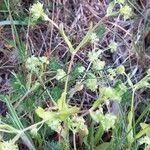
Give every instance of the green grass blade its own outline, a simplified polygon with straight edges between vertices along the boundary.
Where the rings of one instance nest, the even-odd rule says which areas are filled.
[[[24,127],[19,118],[17,115],[17,114],[13,107],[8,98],[5,98],[5,101],[9,111],[10,111],[10,114],[14,123],[14,124],[17,128],[22,130]],[[24,133],[21,135],[21,138],[26,145],[27,145],[30,150],[35,150],[35,149],[30,137]]]
[[[15,21],[5,20],[4,21],[0,21],[0,26],[5,26],[14,24],[15,25],[22,25],[20,26],[24,25],[24,26],[28,25],[26,22],[22,21],[17,21],[13,20]]]

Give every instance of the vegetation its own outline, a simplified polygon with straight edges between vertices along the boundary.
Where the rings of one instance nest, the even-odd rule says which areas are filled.
[[[149,113],[150,109],[149,96],[150,79],[149,52],[149,8],[150,2],[137,1],[113,0],[109,2],[92,0],[93,1],[62,1],[56,0],[52,1],[46,0],[41,1],[7,0],[0,0],[0,59],[0,85],[1,116],[0,123],[0,150],[59,150],[79,149],[88,150],[137,150],[139,149],[150,150],[150,118]]]

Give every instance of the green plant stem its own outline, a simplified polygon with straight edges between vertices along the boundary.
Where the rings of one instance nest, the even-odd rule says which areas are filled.
[[[32,92],[31,89],[27,91],[24,95],[18,102],[18,103],[15,104],[14,109],[16,109],[25,98]]]
[[[41,76],[40,75],[39,80],[41,83],[44,89],[44,91],[45,89],[47,93],[51,99],[52,103],[53,101],[54,106],[57,106],[57,104],[52,97],[47,88],[46,88]]]
[[[131,108],[131,109],[128,115],[128,124],[127,128],[128,134],[128,141],[131,145],[132,143],[131,142],[133,139],[133,123],[134,109],[134,99],[135,89],[133,89],[132,95]]]
[[[54,26],[58,29],[59,29],[59,26],[52,20],[48,18],[48,20],[46,21],[48,21]]]
[[[74,150],[76,150],[76,144],[75,133],[73,131],[73,138]]]
[[[85,79],[86,75],[90,68],[92,64],[92,62],[90,62],[86,70],[84,75],[83,76],[81,81],[80,82],[81,85],[81,82]]]
[[[13,142],[14,140],[14,144],[22,135],[23,134],[27,131],[32,129],[33,128],[37,127],[37,126],[41,125],[47,121],[48,120],[43,120],[39,122],[28,127],[21,130],[16,131],[19,133],[14,137]]]
[[[69,65],[66,79],[64,90],[65,93],[67,93],[67,88],[69,80],[69,78],[71,70],[73,63],[75,55],[75,54],[74,52],[71,56],[70,64]]]

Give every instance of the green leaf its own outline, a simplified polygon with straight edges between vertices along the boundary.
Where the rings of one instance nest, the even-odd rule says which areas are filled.
[[[0,124],[0,131],[1,129],[9,132],[10,133],[18,133],[18,130],[7,124]]]
[[[53,142],[46,142],[46,144],[44,146],[43,150],[65,150],[62,148],[62,144],[61,143],[52,141]],[[45,143],[45,142],[44,141],[44,143]]]
[[[144,143],[145,147],[144,150],[150,150],[150,138],[147,136],[145,136],[141,138],[138,140],[139,145],[143,145]]]
[[[104,101],[104,99],[100,98],[98,98],[94,103],[91,108],[91,110],[94,110],[100,106]]]
[[[29,24],[23,21],[13,20],[15,21],[5,20],[4,21],[0,21],[0,26],[5,26],[14,24],[15,25],[22,25],[27,26]]]
[[[38,116],[43,119],[49,121],[53,120],[56,116],[55,112],[49,112],[44,110],[43,108],[39,107],[35,110],[35,111]]]
[[[96,147],[95,150],[108,150],[108,149],[110,145],[110,143],[106,142],[104,143],[103,143]]]
[[[87,43],[90,41],[91,35],[93,31],[92,26],[91,24],[90,27],[87,33],[83,38],[81,42],[79,44],[75,49],[75,53],[77,53],[80,49],[82,47]]]
[[[100,124],[98,128],[95,132],[95,137],[94,142],[96,146],[99,142],[100,142],[103,135],[105,131],[104,130]]]
[[[58,112],[59,116],[59,118],[63,121],[65,121],[67,117],[68,117],[73,114],[75,114],[79,112],[79,108],[75,107],[71,107],[69,108],[68,106],[68,108],[61,110]]]
[[[92,111],[91,110],[90,114],[93,120],[97,122],[97,123],[101,123],[103,129],[107,131],[109,131],[107,130],[113,127],[114,127],[115,122],[116,118],[117,117],[109,113],[104,114],[106,115],[103,114],[99,111],[94,111],[96,112]]]
[[[107,10],[106,16],[111,16],[112,15],[112,11],[114,6],[114,2],[110,2],[112,3],[109,3]]]
[[[61,95],[61,96],[58,100],[57,102],[58,108],[61,112],[61,110],[66,110],[68,108],[66,102],[66,92],[63,92]]]
[[[63,91],[63,87],[62,89],[61,85],[58,84],[58,85],[49,89],[49,91],[53,99],[57,102],[58,99],[60,98]]]
[[[62,82],[66,80],[66,78],[65,78],[67,74],[66,73],[63,69],[58,69],[57,72],[56,77],[55,75],[56,80],[60,81],[59,80]]]
[[[66,35],[64,31],[63,24],[61,24],[60,27],[59,32],[60,30],[60,34],[61,34],[63,39],[68,46],[69,47],[69,51],[72,53],[76,52],[75,51],[75,49],[74,49],[72,44],[69,39]]]
[[[122,95],[126,92],[126,89],[124,85],[123,84],[121,85],[122,84],[118,85],[114,88],[110,87],[104,87],[100,88],[100,91],[102,96],[105,100],[110,99],[114,101],[116,101],[120,103],[122,99]]]
[[[145,130],[145,134],[150,138],[150,125],[145,123],[140,123],[141,128],[144,130]]]
[[[48,60],[50,61],[49,62],[48,67],[50,71],[58,71],[56,70],[61,69],[61,66],[59,62],[56,58],[52,58]]]
[[[141,81],[143,80],[140,81],[134,85],[136,89],[137,90],[145,88],[150,86],[150,83],[149,85],[148,81]]]
[[[24,129],[24,127],[21,121],[16,112],[9,99],[5,98],[5,100],[7,107],[10,112],[11,118],[14,120],[11,120],[16,128],[20,129],[20,130]],[[35,150],[35,148],[32,141],[31,137],[27,134],[23,132],[21,136],[21,138],[29,149],[31,149]]]
[[[106,29],[105,25],[101,23],[95,30],[95,32],[98,38],[101,39],[106,31]]]

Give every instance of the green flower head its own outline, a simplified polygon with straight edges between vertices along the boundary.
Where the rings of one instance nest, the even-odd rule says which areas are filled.
[[[120,10],[120,14],[123,15],[123,16],[125,20],[129,19],[132,15],[132,11],[131,7],[130,7],[127,5],[123,6]]]
[[[97,60],[93,62],[93,66],[92,66],[94,70],[98,70],[96,71],[101,70],[103,69],[105,65],[105,61],[102,61],[98,59],[99,60]]]
[[[39,2],[38,2],[34,4],[33,4],[30,10],[31,12],[32,18],[35,23],[38,19],[43,18],[46,20],[47,16],[44,11],[43,6],[43,4]]]
[[[19,150],[18,146],[16,145],[10,140],[11,141],[6,141],[0,142],[0,150]]]

